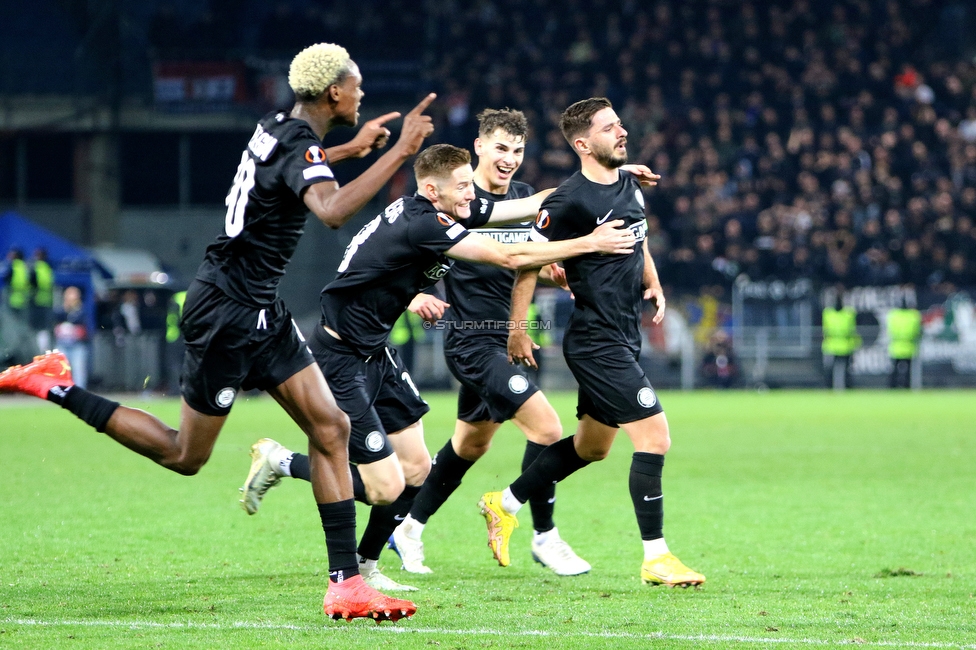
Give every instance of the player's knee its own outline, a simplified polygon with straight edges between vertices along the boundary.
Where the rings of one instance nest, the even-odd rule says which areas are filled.
[[[659,451],[657,453],[664,455],[670,448],[671,444],[671,440],[669,435],[665,434],[658,442]]]
[[[457,455],[463,459],[472,462],[476,461],[486,454],[491,446],[491,438],[482,440],[474,440],[464,439],[458,446]]]
[[[404,490],[405,484],[403,476],[397,477],[389,477],[381,481],[375,481],[371,483],[366,483],[365,487],[368,501],[372,505],[390,505],[397,499]]]
[[[609,449],[599,448],[594,448],[590,449],[577,449],[577,453],[582,460],[589,462],[596,462],[604,460],[609,455]]]
[[[425,454],[425,457],[407,460],[401,459],[401,463],[406,484],[418,486],[422,484],[429,474],[431,469],[431,460],[429,456]]]
[[[195,476],[206,463],[209,457],[209,454],[205,457],[182,455],[171,461],[161,463],[167,468],[183,476]]]
[[[560,440],[562,436],[562,429],[558,422],[543,428],[532,432],[527,436],[530,441],[542,445],[549,446]]]
[[[347,449],[350,435],[350,422],[348,416],[338,408],[328,410],[326,417],[316,424],[310,434],[317,448],[327,455],[332,455],[336,452]]]

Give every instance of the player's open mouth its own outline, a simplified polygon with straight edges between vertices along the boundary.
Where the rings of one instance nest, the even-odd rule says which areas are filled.
[[[512,174],[514,171],[514,167],[506,167],[496,166],[496,169],[500,176],[505,177]]]

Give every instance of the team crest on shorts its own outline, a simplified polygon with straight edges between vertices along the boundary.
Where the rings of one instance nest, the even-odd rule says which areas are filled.
[[[215,397],[215,403],[222,408],[227,408],[232,404],[236,396],[236,392],[234,388],[227,387],[218,392]]]
[[[520,375],[513,375],[508,382],[508,386],[511,391],[516,394],[524,393],[527,389],[529,384],[527,379]]]
[[[648,387],[644,387],[639,390],[637,397],[639,403],[642,407],[649,408],[653,407],[657,401],[656,395],[652,389]]]
[[[382,434],[378,431],[373,431],[366,436],[365,445],[369,451],[377,452],[384,448],[384,439]]]

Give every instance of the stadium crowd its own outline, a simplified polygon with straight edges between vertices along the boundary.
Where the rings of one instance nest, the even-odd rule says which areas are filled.
[[[704,284],[729,286],[741,272],[753,279],[812,277],[849,286],[911,283],[944,289],[975,284],[976,240],[976,66],[968,62],[946,63],[953,49],[952,5],[921,1],[811,3],[799,0],[785,3],[655,3],[651,12],[632,2],[604,2],[601,11],[584,11],[579,3],[557,10],[540,3],[482,3],[453,23],[433,79],[446,79],[447,103],[456,113],[462,97],[472,109],[485,105],[511,105],[531,110],[535,129],[522,177],[538,186],[554,185],[573,170],[576,163],[553,123],[559,108],[581,96],[606,95],[614,101],[629,132],[631,159],[646,161],[665,178],[649,195],[651,243],[664,277],[678,289],[693,290]],[[508,22],[514,27],[512,43],[477,39],[479,23]]]
[[[425,3],[424,13],[405,11],[398,1],[369,2],[370,11],[340,5],[326,10],[313,3],[275,3],[250,51],[269,58],[319,38],[343,43],[361,59],[414,58],[424,63],[425,84],[439,92],[436,139],[467,147],[475,127],[474,117],[482,107],[513,106],[527,112],[533,130],[520,178],[538,187],[556,186],[578,165],[555,124],[561,109],[582,96],[608,96],[628,127],[631,159],[648,163],[665,178],[649,195],[651,242],[663,275],[674,289],[695,291],[702,285],[728,286],[743,272],[753,279],[791,279],[802,276],[850,286],[910,283],[947,292],[976,282],[976,64],[962,59],[969,16],[963,4],[944,0],[850,0],[816,3],[805,0],[762,2],[594,0],[554,4],[540,0],[485,0],[469,3],[449,0]],[[178,26],[162,10],[149,34],[164,54],[167,47],[207,57],[209,46],[236,51],[206,34],[233,31],[235,25],[216,25],[214,16],[234,17],[235,13],[212,8],[194,24]]]

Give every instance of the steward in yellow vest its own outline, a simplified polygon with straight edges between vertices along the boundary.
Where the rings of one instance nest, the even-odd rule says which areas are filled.
[[[892,372],[890,378],[890,387],[895,388],[901,387],[906,388],[910,387],[911,368],[912,361],[918,350],[918,342],[921,336],[921,315],[918,310],[907,308],[891,309],[887,315],[886,322],[889,339],[888,351],[889,357],[892,361]]]
[[[827,385],[839,391],[850,386],[850,363],[852,354],[860,348],[862,341],[857,332],[856,319],[856,311],[850,307],[844,307],[839,295],[834,305],[825,307],[822,313],[822,328],[823,332],[822,351],[826,373]]]
[[[7,305],[16,314],[24,315],[28,306],[31,292],[30,274],[28,266],[23,257],[23,253],[18,249],[14,249],[8,254],[9,264],[9,271],[7,277]]]

